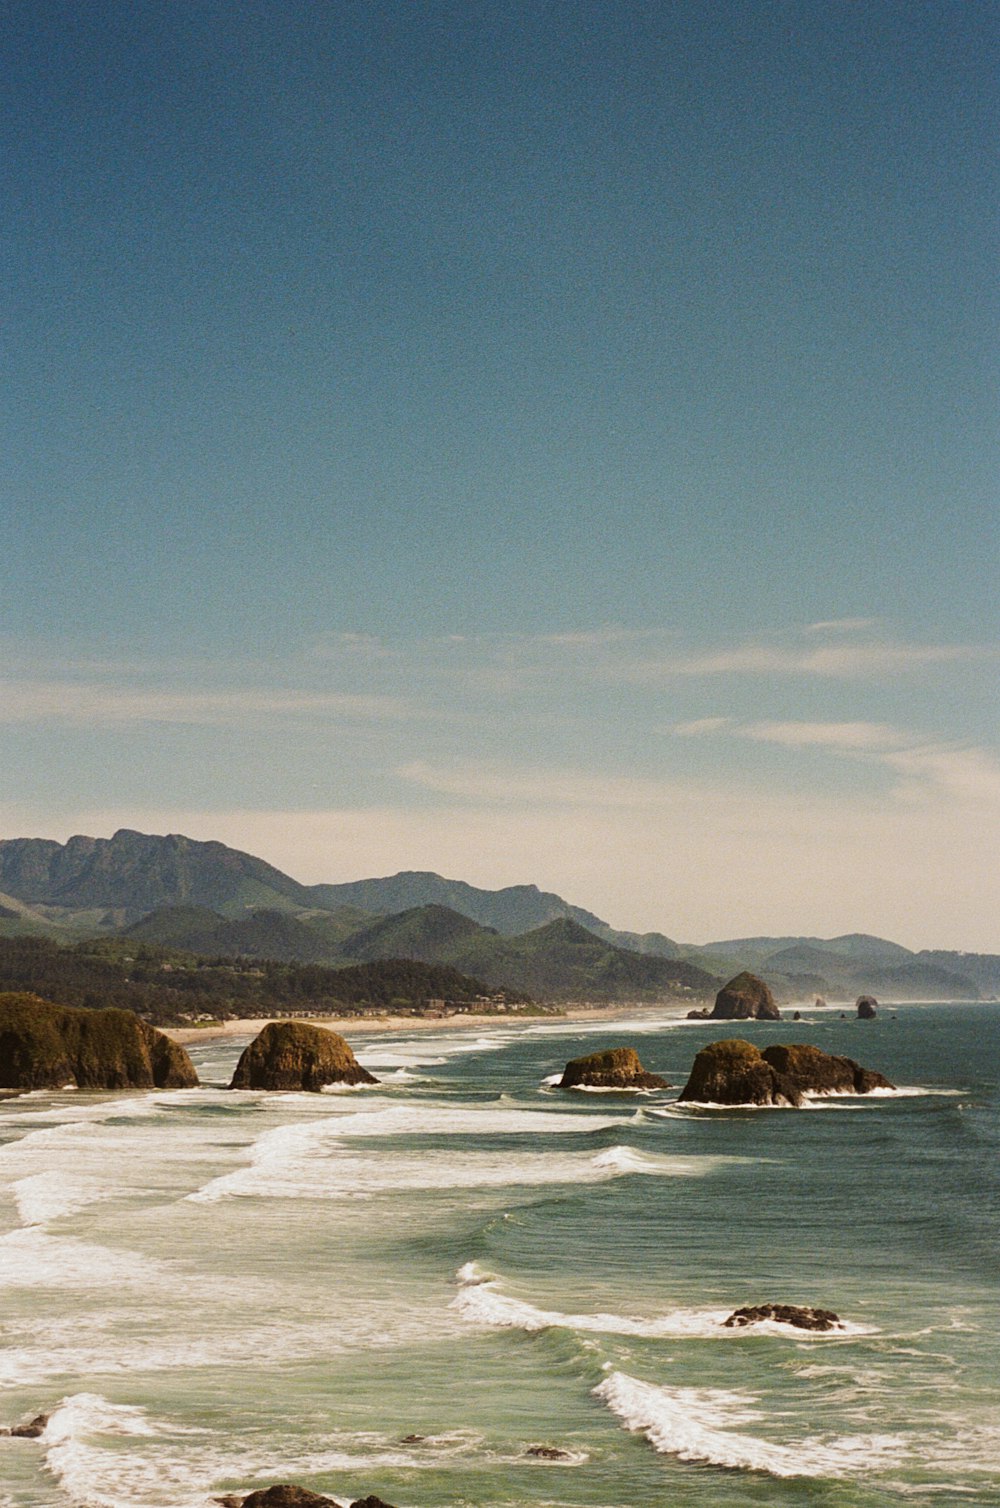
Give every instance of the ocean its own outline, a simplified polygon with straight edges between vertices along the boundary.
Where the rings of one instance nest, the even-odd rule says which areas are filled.
[[[371,1492],[402,1508],[698,1508],[758,1504],[861,1508],[1000,1503],[998,1268],[1000,1244],[1000,1005],[884,1005],[872,1023],[804,1007],[802,1022],[710,1024],[651,1009],[614,1023],[529,1022],[371,1037],[345,1032],[379,1085],[318,1095],[225,1091],[243,1040],[206,1040],[192,1052],[205,1088],[132,1094],[37,1093],[0,1104],[0,1426],[49,1413],[40,1439],[0,1439],[0,1506],[18,1508],[206,1508],[212,1497],[292,1481],[346,1504]],[[804,1109],[700,1110],[675,1103],[697,1049],[727,1034],[758,1042],[807,1041],[884,1071],[900,1088],[897,1094],[817,1100]],[[677,1088],[644,1094],[558,1091],[551,1081],[571,1056],[627,1044]],[[720,1323],[734,1307],[774,1300],[835,1309],[845,1328],[815,1336],[773,1323],[740,1332]]]

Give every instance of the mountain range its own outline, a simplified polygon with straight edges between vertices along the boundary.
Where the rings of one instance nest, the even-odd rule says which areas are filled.
[[[32,933],[63,941],[109,936],[200,955],[272,959],[343,967],[400,957],[451,966],[493,985],[527,992],[541,999],[650,999],[707,996],[727,977],[749,968],[765,977],[780,998],[790,1000],[814,993],[848,997],[865,992],[900,998],[977,998],[1000,993],[1000,956],[935,950],[918,953],[885,939],[855,933],[831,939],[792,936],[733,938],[703,945],[681,944],[662,934],[617,931],[595,915],[531,884],[491,891],[419,870],[344,884],[302,885],[263,860],[220,843],[120,830],[110,840],[76,836],[65,843],[27,838],[0,841],[0,937]]]

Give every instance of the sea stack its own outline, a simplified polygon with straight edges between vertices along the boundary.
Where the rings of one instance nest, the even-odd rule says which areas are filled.
[[[644,1069],[636,1052],[630,1048],[615,1048],[582,1057],[568,1062],[558,1086],[562,1089],[585,1087],[612,1089],[659,1089],[669,1087],[667,1080]]]
[[[892,1089],[896,1086],[875,1070],[867,1069],[850,1059],[825,1053],[810,1044],[771,1045],[761,1052],[756,1046],[740,1039],[729,1039],[710,1044],[697,1054],[688,1080],[679,1097],[680,1101],[728,1105],[801,1105],[806,1094],[866,1094],[878,1089]]]
[[[719,991],[709,1019],[721,1020],[750,1019],[781,1020],[781,1015],[770,989],[762,979],[744,970],[733,978]]]
[[[877,1014],[877,1002],[874,997],[867,995],[863,995],[858,998],[856,1003],[857,1019],[874,1019]]]
[[[282,1021],[268,1024],[241,1055],[229,1088],[236,1089],[292,1091],[301,1090],[317,1092],[331,1084],[375,1084],[378,1080],[359,1064],[347,1042],[337,1033],[300,1021]]]
[[[0,1088],[20,1090],[55,1089],[72,1086],[82,1089],[147,1089],[186,1088],[198,1086],[197,1074],[185,1050],[130,1011],[112,1008],[82,1008],[57,1005],[27,993],[0,993]]]

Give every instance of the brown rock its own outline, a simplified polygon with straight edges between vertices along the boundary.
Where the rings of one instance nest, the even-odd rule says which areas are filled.
[[[82,1008],[57,1005],[27,993],[4,993],[0,995],[0,1088],[27,1090],[62,1087],[70,1083],[81,1089],[178,1088],[195,1087],[199,1081],[186,1051],[132,1012],[113,1008]]]
[[[793,1082],[784,1080],[754,1045],[740,1039],[727,1039],[707,1045],[697,1054],[688,1080],[679,1097],[681,1101],[735,1105],[766,1105],[783,1103],[795,1106],[802,1104],[802,1094]]]
[[[836,1313],[823,1309],[783,1304],[766,1303],[758,1306],[750,1306],[737,1309],[723,1322],[725,1327],[734,1328],[746,1327],[762,1321],[775,1321],[810,1331],[826,1331],[842,1327],[842,1322]]]
[[[635,1050],[628,1048],[615,1048],[582,1057],[568,1062],[558,1087],[564,1089],[585,1086],[618,1089],[657,1089],[669,1087],[666,1080],[644,1069]]]
[[[338,1508],[334,1500],[298,1486],[287,1484],[279,1484],[265,1490],[256,1491],[242,1500],[241,1508]]]
[[[246,1089],[292,1091],[296,1090],[319,1091],[328,1083],[371,1084],[378,1081],[359,1065],[347,1042],[337,1033],[301,1021],[282,1021],[267,1025],[241,1055],[230,1085],[230,1089]]]
[[[877,1014],[877,1002],[874,997],[867,995],[862,995],[857,999],[856,1004],[857,1015],[858,1019],[874,1019]]]
[[[570,1453],[558,1448],[541,1445],[534,1445],[527,1448],[525,1454],[530,1457],[551,1460],[566,1460],[571,1459]]]
[[[369,1496],[363,1499],[354,1501],[349,1508],[392,1508],[392,1505],[386,1503],[381,1499],[375,1496]]]
[[[809,1044],[774,1045],[764,1048],[762,1056],[779,1074],[787,1076],[803,1091],[817,1093],[824,1092],[866,1094],[877,1088],[893,1089],[894,1085],[880,1073],[863,1067],[849,1058],[828,1054]]]
[[[732,978],[718,993],[711,1015],[711,1019],[757,1019],[780,1020],[781,1016],[770,989],[762,979],[745,971]]]

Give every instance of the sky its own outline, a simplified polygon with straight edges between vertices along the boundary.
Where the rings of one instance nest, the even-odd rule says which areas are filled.
[[[3,403],[0,407],[0,836],[110,836],[119,826],[224,840],[313,883],[425,868],[486,887],[535,882],[623,927],[694,941],[757,934],[877,932],[910,946],[1000,951],[1000,848],[997,188],[999,4],[982,2],[647,0],[426,0],[192,0],[32,4],[10,0],[2,49],[6,102],[0,144]]]

